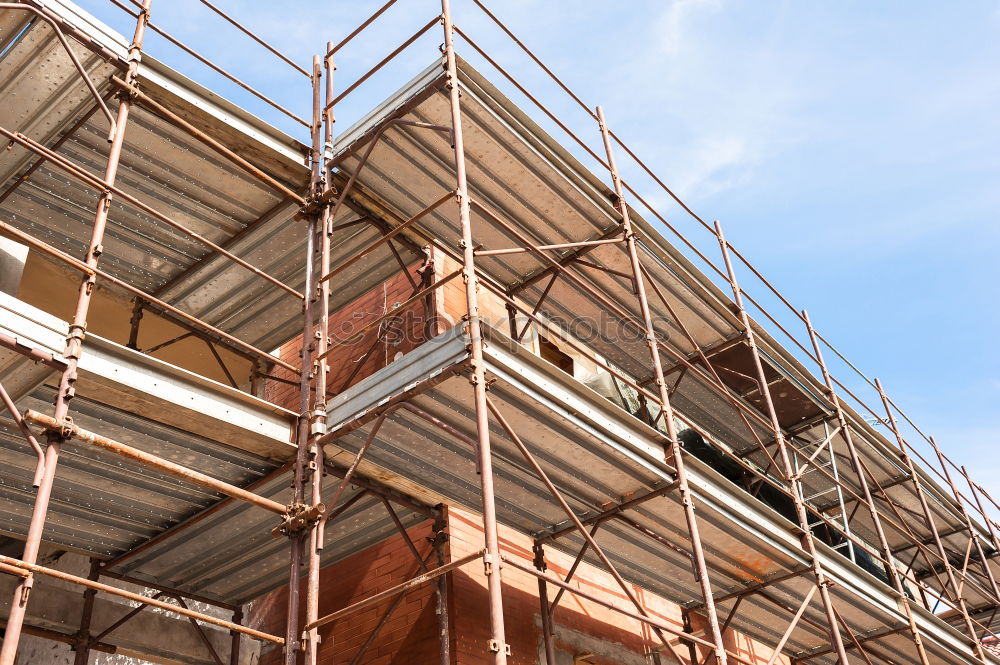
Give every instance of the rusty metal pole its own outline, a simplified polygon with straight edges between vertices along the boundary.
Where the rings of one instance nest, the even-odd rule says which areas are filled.
[[[742,294],[730,256],[728,244],[723,234],[721,224],[716,220],[715,230],[720,246],[738,315],[744,330],[744,339],[751,350],[761,394],[764,399],[785,477],[789,482],[800,530],[800,542],[809,559],[827,619],[832,645],[841,665],[850,665],[829,590],[830,583],[826,576],[817,554],[813,537],[809,524],[801,484],[795,476],[785,439],[768,386],[754,332],[743,303]]]
[[[439,639],[439,665],[451,665],[451,625],[448,592],[448,575],[438,576],[435,582],[435,591],[436,611]],[[444,566],[447,562],[447,521],[444,506],[438,506],[434,524],[434,537],[432,543],[435,553],[438,566]]]
[[[313,368],[313,359],[315,348],[313,343],[314,323],[314,306],[316,301],[317,287],[315,259],[319,219],[315,211],[307,211],[306,219],[305,284],[304,288],[301,363],[299,382],[299,414],[296,436],[297,453],[293,465],[292,504],[304,505],[306,497],[306,490],[310,482],[309,465]],[[286,639],[284,647],[284,665],[296,665],[297,653],[302,647],[299,631],[299,612],[301,608],[301,593],[302,565],[306,549],[312,542],[300,533],[291,533],[290,538],[290,564],[288,602],[286,620]],[[316,197],[320,186],[321,152],[321,133],[316,113],[320,98],[321,75],[314,59],[311,83],[314,117],[311,127],[311,145],[310,160],[311,172],[309,198]]]
[[[231,630],[231,643],[229,665],[239,665],[240,659],[241,637],[241,633],[235,630]],[[233,611],[232,622],[236,624],[242,624],[244,616],[242,606]]]
[[[686,608],[682,607],[681,612],[683,631],[692,635],[695,633],[691,619],[692,612]],[[694,642],[688,641],[686,646],[688,651],[688,660],[690,665],[697,665],[700,661],[697,645]],[[707,656],[705,661],[707,664]]]
[[[74,665],[87,665],[89,658],[91,643],[90,629],[97,590],[88,587],[83,593],[84,601],[79,628],[73,647],[75,651],[74,660]],[[91,558],[91,566],[88,578],[93,581],[99,581],[101,561]]]
[[[61,422],[68,414],[70,401],[75,394],[76,371],[86,331],[89,309],[97,277],[92,273],[84,273],[80,284],[74,317],[69,329],[64,356],[67,365],[61,375],[54,405],[54,417]],[[38,488],[21,560],[32,565],[36,562],[43,532],[63,438],[56,432],[49,432],[44,471]],[[15,658],[34,576],[22,577],[14,589],[0,653],[0,665],[13,665]],[[123,147],[128,118],[132,102],[128,95],[121,95],[103,180],[113,186],[116,177]],[[103,242],[111,201],[111,192],[103,192],[97,204],[90,242],[85,261],[88,268],[96,268],[103,250]],[[133,86],[137,82],[142,46],[152,0],[143,0],[138,16],[132,42],[128,50],[128,67],[126,78]]]
[[[930,531],[934,540],[938,554],[943,563],[949,584],[964,620],[966,629],[973,642],[973,654],[981,661],[986,662],[985,655],[973,624],[965,601],[961,594],[961,588],[958,584],[949,561],[924,492],[916,472],[913,462],[906,449],[906,443],[900,432],[888,398],[879,379],[875,378],[874,382],[881,399],[887,415],[888,423],[897,440],[901,458],[911,479],[915,491],[918,497],[926,524]]]
[[[489,598],[490,634],[488,645],[493,665],[506,665],[508,646],[506,642],[502,598],[501,564],[496,515],[494,485],[483,353],[483,341],[478,307],[477,284],[465,158],[459,86],[450,0],[441,0],[446,75],[449,96],[457,188],[455,193],[462,230],[463,272],[467,309],[467,330],[470,338],[471,372],[470,381],[472,385],[477,423],[478,455],[483,511],[483,522],[486,553],[483,558]]]
[[[319,368],[325,362],[320,355],[325,349],[327,339],[322,325],[316,330],[313,309],[320,298],[321,288],[317,283],[315,266],[316,240],[320,240],[321,247],[328,243],[326,205],[308,211],[307,276],[302,348],[302,365],[298,443],[295,474],[296,483],[294,502],[316,506],[322,503],[322,447],[318,442],[325,430],[325,381]],[[324,187],[322,145],[324,135],[322,93],[323,65],[320,56],[314,56],[312,68],[311,180],[308,205],[313,206],[321,198]],[[307,530],[297,538],[306,549],[306,571],[305,621],[308,626],[318,618],[320,560],[323,546],[321,520],[311,523]],[[319,638],[318,627],[311,627],[302,636],[306,665],[317,665]],[[312,394],[320,382],[324,383],[323,393]],[[321,304],[321,317],[326,310]]]
[[[323,448],[319,440],[326,431],[326,405],[328,360],[326,356],[328,342],[330,280],[322,280],[309,297],[319,299],[318,328],[314,333],[316,351],[311,386],[312,398],[309,408],[309,441],[308,460],[310,476],[310,505],[322,504]],[[325,95],[328,103],[332,100],[333,92],[329,57],[314,56],[313,71],[313,195],[318,202],[326,186],[324,162],[324,145],[332,139],[332,127],[329,121],[330,116],[321,102],[320,90],[324,69],[327,73]],[[310,624],[319,617],[320,574],[321,558],[324,542],[324,520],[320,520],[311,526],[308,536],[308,570],[306,608],[306,623]],[[316,213],[316,226],[320,243],[320,267],[317,274],[324,275],[330,272],[331,239],[330,204],[324,203]],[[318,628],[311,628],[306,635],[306,665],[317,665],[319,642]]]
[[[140,330],[141,321],[144,314],[144,309],[142,300],[137,297],[133,301],[133,305],[132,314],[130,320],[130,330],[129,339],[127,343],[127,347],[134,350],[139,350],[138,343],[138,338]]]
[[[703,598],[706,618],[711,636],[717,665],[727,665],[728,661],[717,613],[695,511],[694,500],[688,485],[682,449],[678,442],[676,427],[666,382],[664,376],[657,339],[645,290],[641,264],[639,260],[635,234],[631,226],[628,209],[624,201],[622,184],[619,176],[602,107],[597,107],[597,116],[617,200],[618,211],[622,218],[622,228],[628,249],[632,272],[633,282],[644,324],[647,345],[652,363],[667,433],[668,444],[677,476],[677,487],[690,538],[696,576]]]
[[[965,522],[971,540],[974,546],[984,573],[990,583],[995,603],[1000,603],[1000,590],[994,575],[988,563],[980,542],[980,536],[976,531],[972,519],[965,506],[961,495],[953,480],[947,465],[947,459],[938,446],[934,437],[930,436],[929,441],[939,461],[944,477],[954,496],[961,516]]]
[[[548,598],[547,583],[542,577],[538,577],[538,592],[540,607],[541,627],[542,637],[545,654],[545,665],[556,665],[555,648],[553,638],[554,629],[552,623],[552,615]],[[542,542],[536,540],[533,545],[534,559],[534,566],[540,572],[544,573],[547,569],[544,554],[544,547]]]
[[[993,549],[1000,552],[1000,539],[998,539],[992,520],[986,511],[978,492],[976,485],[972,480],[965,466],[960,466],[961,472],[964,477],[977,506],[979,512],[982,516],[990,537]]]
[[[898,571],[895,566],[893,554],[877,511],[867,478],[854,442],[850,426],[824,359],[819,341],[806,310],[802,310],[802,316],[826,387],[827,397],[835,410],[842,437],[845,443],[867,507],[875,529],[882,555],[886,562],[886,571],[898,595],[897,602],[906,617],[912,640],[922,665],[930,665],[920,634],[913,617],[912,610]]]

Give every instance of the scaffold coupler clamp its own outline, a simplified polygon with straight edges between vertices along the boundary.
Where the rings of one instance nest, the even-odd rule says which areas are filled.
[[[318,436],[326,434],[326,412],[324,408],[318,407],[309,412],[310,432],[310,436]]]
[[[326,204],[322,192],[313,191],[305,198],[302,206],[299,210],[297,216],[301,219],[306,219],[309,217],[319,215]]]
[[[134,104],[139,99],[139,88],[132,82],[124,80],[123,85],[119,84],[115,93],[115,97],[120,101],[126,101]],[[134,62],[138,64],[141,60],[141,56],[137,54],[134,56],[130,55],[126,60],[127,63]],[[114,80],[114,76],[111,76],[112,80]]]
[[[547,569],[544,553],[544,548],[541,542],[535,541],[532,547],[532,550],[534,554],[533,564],[537,570],[544,573]]]
[[[34,575],[31,571],[26,571],[26,574],[22,577],[21,588],[21,596],[20,600],[21,604],[27,603],[29,597],[33,587]]]
[[[298,651],[305,652],[311,644],[314,648],[322,643],[322,638],[316,629],[303,631],[299,641],[293,646],[293,651]]]
[[[421,277],[423,277],[428,274],[433,275],[434,265],[433,251],[430,245],[425,245],[421,247],[421,252],[423,255],[423,260],[416,271]]]
[[[484,574],[487,576],[499,571],[501,567],[500,565],[501,561],[499,556],[496,556],[487,551],[484,551],[482,557],[484,568]]]
[[[70,323],[65,346],[64,357],[76,360],[80,359],[81,350],[86,334],[86,325],[79,323]]]
[[[311,506],[300,503],[288,505],[281,524],[272,529],[272,536],[276,538],[283,536],[294,537],[310,529],[325,515],[326,509],[325,505],[321,503]]]
[[[62,440],[69,440],[73,438],[76,432],[76,427],[72,417],[68,416],[65,416],[57,421],[56,425],[48,431],[57,436]]]
[[[435,521],[435,531],[433,536],[426,538],[426,541],[433,547],[439,547],[448,542],[448,535],[444,530],[444,525],[439,530],[437,527],[439,521]]]

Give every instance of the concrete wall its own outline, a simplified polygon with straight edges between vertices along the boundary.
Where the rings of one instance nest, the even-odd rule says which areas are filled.
[[[24,268],[28,253],[28,247],[6,238],[0,238],[0,291],[16,297],[19,289]]]

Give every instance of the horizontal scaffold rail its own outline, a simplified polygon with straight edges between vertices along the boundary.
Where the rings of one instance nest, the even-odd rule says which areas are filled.
[[[286,642],[283,638],[222,619],[152,598],[44,566],[27,563],[16,558],[0,555],[0,572],[6,573],[22,577],[28,577],[37,574],[48,576],[99,591],[109,593],[133,601],[185,616],[280,645]]]
[[[178,464],[76,426],[69,418],[58,420],[52,417],[29,409],[22,415],[25,421],[56,433],[64,439],[74,439],[120,456],[184,479],[194,484],[246,502],[283,516],[288,513],[288,506],[245,490],[229,483],[224,482]]]

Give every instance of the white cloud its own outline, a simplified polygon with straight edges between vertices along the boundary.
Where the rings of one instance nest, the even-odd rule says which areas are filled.
[[[755,147],[748,144],[748,136],[718,134],[698,138],[688,150],[683,170],[675,177],[673,187],[679,192],[690,198],[703,200],[745,182],[751,177],[751,168],[760,155],[754,155]]]
[[[676,58],[681,56],[686,44],[689,31],[701,13],[719,11],[722,7],[722,0],[673,0],[666,9],[655,22],[657,32],[662,35],[662,39],[658,44],[658,50],[669,58]]]
[[[626,99],[619,102],[633,117],[618,119],[618,125],[661,128],[661,133],[645,139],[644,153],[659,152],[657,163],[680,196],[695,204],[734,188],[750,186],[756,178],[758,166],[808,135],[799,110],[814,97],[816,89],[807,73],[807,58],[780,42],[783,12],[757,13],[723,4],[720,0],[676,0],[665,7],[638,38],[643,46],[627,53],[616,78],[627,78],[623,88],[639,92],[640,104],[625,105]],[[754,17],[752,26],[742,23],[748,15]]]

